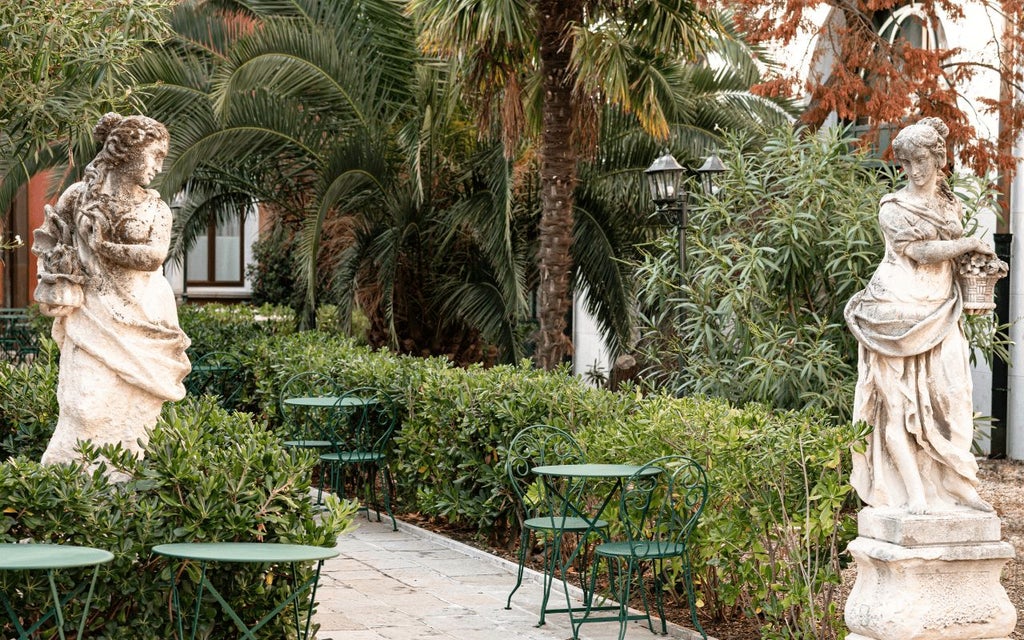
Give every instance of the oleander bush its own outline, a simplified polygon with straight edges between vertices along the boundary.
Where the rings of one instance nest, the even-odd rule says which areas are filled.
[[[209,398],[167,405],[141,462],[120,448],[84,446],[85,463],[43,466],[23,455],[0,464],[0,540],[75,544],[108,549],[116,558],[102,567],[85,636],[99,640],[164,640],[175,636],[168,613],[172,564],[150,553],[153,546],[162,543],[204,541],[256,541],[296,543],[330,547],[352,525],[356,504],[331,498],[322,513],[308,499],[313,461],[307,456],[288,454],[276,438],[243,413],[226,413]],[[242,618],[254,623],[286,596],[279,570],[235,565],[211,567],[213,584],[230,592]],[[1,572],[0,586],[27,620],[36,619],[49,605],[48,585],[41,573]],[[197,637],[238,638],[233,622],[223,614],[218,604],[207,595],[202,602],[203,618],[216,626],[202,629]],[[196,571],[193,565],[182,583],[184,601],[191,602]],[[273,622],[260,633],[283,640],[295,636]],[[58,573],[65,589],[84,574],[64,570]],[[72,601],[67,610],[69,620],[77,620],[80,604]],[[12,637],[11,625],[1,627],[4,637]],[[117,472],[119,479],[112,482],[107,471]]]

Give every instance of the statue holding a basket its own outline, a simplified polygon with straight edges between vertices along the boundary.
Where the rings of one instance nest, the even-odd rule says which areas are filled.
[[[182,381],[192,368],[185,353],[190,341],[178,324],[175,296],[161,269],[170,244],[171,210],[156,191],[146,187],[160,171],[170,138],[165,126],[149,117],[105,114],[93,131],[102,148],[85,168],[83,179],[71,185],[52,207],[46,206],[44,223],[34,231],[33,252],[39,257],[39,282],[34,294],[42,313],[55,318],[51,332],[61,351],[57,395],[60,412],[53,435],[41,460],[44,464],[69,462],[78,458],[77,441],[88,440],[98,444],[118,444],[140,456],[165,401],[179,400],[186,394]]]
[[[941,512],[963,507],[987,512],[993,510],[977,493],[977,463],[971,451],[974,428],[969,348],[961,322],[962,313],[985,313],[992,309],[992,289],[969,280],[972,276],[1003,277],[1008,269],[982,239],[964,236],[961,204],[947,184],[942,170],[946,163],[946,126],[939,118],[926,118],[901,130],[892,143],[895,158],[901,163],[907,178],[907,186],[882,198],[878,217],[885,243],[885,255],[866,288],[853,296],[845,309],[846,320],[859,345],[858,379],[854,402],[854,421],[863,421],[874,427],[865,450],[854,454],[851,482],[864,502],[872,506],[901,508],[916,514]]]

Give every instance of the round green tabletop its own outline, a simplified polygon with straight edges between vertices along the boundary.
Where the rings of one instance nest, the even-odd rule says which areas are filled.
[[[308,397],[296,397],[286,398],[283,403],[291,406],[314,407],[350,407],[363,406],[377,403],[376,398],[368,398],[352,396],[312,396]]]
[[[90,566],[108,562],[112,560],[114,556],[106,550],[71,545],[34,543],[21,544],[15,543],[0,544],[0,570],[43,570]]]
[[[589,464],[582,464],[546,465],[533,467],[532,472],[537,475],[561,477],[608,478],[625,478],[631,476],[640,471],[642,467],[637,465],[615,464]],[[649,467],[644,471],[644,475],[656,475],[662,471],[656,467]]]
[[[199,561],[233,562],[240,563],[270,563],[316,561],[330,559],[340,554],[336,549],[306,545],[279,543],[242,542],[222,542],[220,543],[178,543],[157,545],[153,549],[154,553],[169,557]]]

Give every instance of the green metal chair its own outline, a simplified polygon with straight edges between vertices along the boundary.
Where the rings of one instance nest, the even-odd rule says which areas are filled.
[[[278,401],[278,408],[284,436],[283,446],[292,449],[308,449],[327,450],[332,444],[324,435],[325,430],[329,427],[333,406],[321,407],[297,406],[286,403],[288,399],[307,397],[337,397],[337,392],[334,382],[327,376],[317,371],[304,371],[296,374],[287,379],[281,389]]]
[[[678,585],[665,582],[667,577],[677,574],[664,568],[666,564],[677,562],[681,565],[683,581],[694,627],[706,640],[707,634],[698,621],[690,558],[690,539],[706,503],[708,492],[708,482],[703,468],[691,458],[679,455],[658,458],[646,464],[624,484],[620,497],[620,516],[624,528],[625,540],[597,544],[590,580],[590,590],[595,588],[598,569],[602,557],[618,567],[617,577],[612,580],[613,594],[619,604],[617,619],[620,624],[619,640],[623,640],[629,619],[646,619],[650,630],[654,631],[644,579],[645,574],[650,576],[662,634],[668,634],[664,611],[664,591]],[[635,578],[646,614],[642,615],[629,614],[630,590]],[[661,473],[649,475],[650,468],[659,468]],[[580,620],[574,623],[574,638],[578,632]],[[591,613],[589,604],[583,620]]]
[[[28,310],[21,308],[2,308],[0,312],[0,361],[6,361],[15,364],[24,364],[30,362],[40,351],[39,336],[32,324]]]
[[[563,613],[567,610],[547,608],[551,586],[555,578],[554,566],[561,546],[551,538],[564,534],[581,534],[589,530],[605,531],[609,523],[603,520],[591,522],[583,517],[575,517],[553,512],[551,502],[543,497],[543,483],[530,471],[533,467],[555,464],[582,464],[587,462],[583,449],[569,433],[559,428],[542,424],[525,427],[510,442],[506,460],[506,473],[510,484],[518,500],[518,515],[521,533],[519,547],[517,581],[507,598],[506,609],[511,609],[511,598],[521,586],[527,554],[532,548],[532,537],[543,537],[553,544],[543,544],[545,574],[542,602],[538,626],[544,625],[546,613]],[[578,505],[580,513],[586,513],[586,498],[583,480],[569,482],[565,494],[571,503]],[[587,593],[586,586],[585,582],[581,586]]]
[[[245,373],[241,360],[237,355],[227,352],[213,351],[202,355],[192,363],[192,369],[183,382],[188,394],[195,396],[208,395],[217,397],[219,405],[226,410],[233,410],[243,387]]]
[[[358,387],[341,394],[334,406],[331,425],[324,435],[331,441],[327,452],[320,455],[321,462],[329,470],[330,488],[340,494],[348,484],[354,493],[361,493],[362,506],[369,520],[371,505],[376,512],[378,523],[381,519],[377,488],[379,481],[383,480],[383,505],[392,522],[393,530],[397,532],[397,523],[391,508],[391,496],[394,490],[394,481],[388,463],[391,441],[398,424],[397,406],[393,399],[381,390],[370,387]]]

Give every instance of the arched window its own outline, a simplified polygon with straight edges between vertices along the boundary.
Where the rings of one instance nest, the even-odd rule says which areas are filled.
[[[909,2],[896,8],[874,11],[871,16],[871,24],[881,40],[889,45],[904,43],[917,49],[932,50],[948,48],[945,33],[940,19],[927,14],[919,3]],[[839,49],[841,40],[838,35],[847,28],[846,15],[841,9],[833,9],[826,20],[818,37],[813,58],[811,72],[822,83],[827,80],[838,59],[844,55]],[[834,114],[825,121],[835,124],[852,124],[851,134],[858,139],[873,129],[873,123],[868,116],[857,117],[853,122],[840,120]],[[889,147],[891,132],[883,125],[877,129],[877,138],[872,141],[873,154],[877,159]],[[865,83],[869,86],[876,84],[866,68],[859,71]]]
[[[910,3],[892,10],[884,10],[875,12],[873,21],[877,28],[877,32],[888,43],[893,44],[900,40],[904,41],[916,48],[930,50],[946,48],[946,40],[941,21],[932,18],[926,14],[919,3]]]

